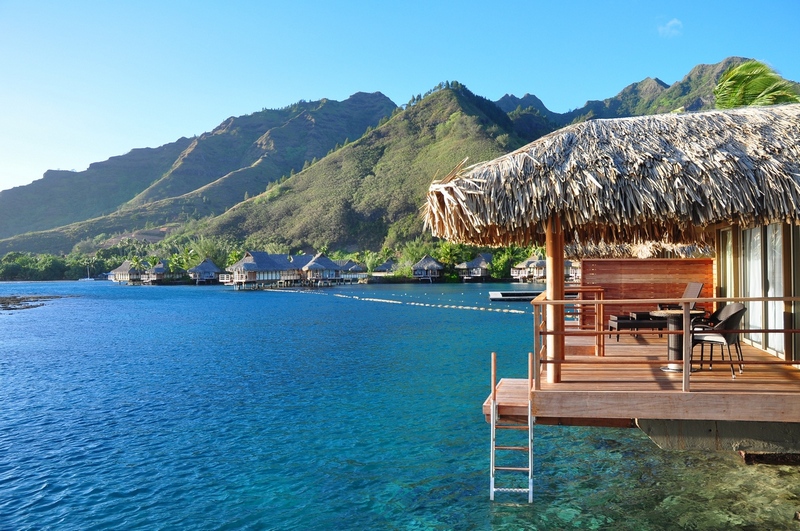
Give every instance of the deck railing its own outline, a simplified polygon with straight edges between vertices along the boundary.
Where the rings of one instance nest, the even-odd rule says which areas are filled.
[[[595,336],[594,348],[596,357],[605,357],[605,338],[606,334],[621,335],[681,335],[684,360],[669,360],[670,364],[680,365],[682,369],[682,392],[690,392],[692,342],[690,309],[698,303],[759,302],[797,303],[800,297],[744,297],[653,299],[604,299],[601,287],[565,288],[565,296],[573,293],[585,293],[594,295],[594,299],[588,301],[581,299],[547,300],[545,292],[531,301],[533,308],[533,351],[529,358],[529,379],[532,391],[541,390],[542,365],[550,365],[552,370],[560,371],[560,366],[568,364],[599,363],[597,359],[556,359],[548,358],[546,336]],[[604,327],[604,305],[649,305],[655,309],[660,304],[678,305],[683,309],[682,330],[609,330]],[[545,318],[547,306],[574,306],[572,314],[565,311],[565,315],[578,315],[578,326],[565,322],[562,332],[548,328]],[[726,332],[745,334],[798,334],[800,330],[792,328],[764,329],[743,328]],[[622,364],[633,365],[664,365],[665,360],[616,360],[606,359],[601,362],[610,366]],[[800,365],[800,360],[776,360],[747,360],[735,362],[742,365]],[[592,326],[585,325],[586,308],[594,308],[594,318]]]

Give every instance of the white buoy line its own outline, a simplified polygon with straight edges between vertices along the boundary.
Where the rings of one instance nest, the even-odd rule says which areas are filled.
[[[465,310],[482,311],[518,314],[526,314],[521,310],[516,310],[504,308],[492,308],[472,306],[424,303],[420,302],[408,302],[390,299],[385,299],[362,297],[334,293],[333,296],[343,298],[372,302],[376,302],[394,304],[402,304],[422,307],[441,308]]]

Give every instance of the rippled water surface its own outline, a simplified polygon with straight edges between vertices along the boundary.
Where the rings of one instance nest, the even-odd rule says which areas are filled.
[[[526,303],[489,303],[488,292],[499,285],[397,285],[337,287],[315,292],[237,292],[221,287],[134,287],[103,282],[0,283],[0,295],[64,295],[37,308],[0,313],[0,529],[748,529],[800,529],[792,517],[800,508],[800,470],[788,466],[747,466],[731,454],[662,452],[637,430],[536,428],[536,492],[534,505],[510,494],[488,501],[489,430],[481,415],[481,404],[489,392],[489,352],[498,351],[500,376],[523,377],[531,338],[531,315]]]

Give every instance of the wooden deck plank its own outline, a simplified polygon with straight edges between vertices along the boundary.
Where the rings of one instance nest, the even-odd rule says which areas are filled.
[[[660,371],[660,363],[667,364],[666,339],[650,336],[627,336],[617,341],[606,341],[606,357],[598,358],[587,355],[585,349],[574,349],[562,366],[562,382],[546,384],[546,378],[542,377],[542,390],[534,392],[533,411],[540,423],[613,425],[637,418],[659,419],[800,422],[800,370],[790,365],[746,365],[741,375],[736,365],[736,379],[731,379],[730,362],[719,361],[718,348],[712,370],[708,370],[707,359],[703,369],[692,372],[689,393],[682,392],[682,374]],[[500,417],[524,418],[527,414],[528,400],[528,380],[524,378],[503,378],[498,385],[498,405]],[[775,356],[743,344],[745,361],[778,361]],[[590,337],[569,337],[569,347],[584,346],[594,339]],[[491,396],[483,404],[484,415],[490,414],[491,402]],[[649,361],[647,365],[635,364],[640,361]],[[692,365],[699,370],[699,362]],[[549,364],[543,364],[545,372]]]

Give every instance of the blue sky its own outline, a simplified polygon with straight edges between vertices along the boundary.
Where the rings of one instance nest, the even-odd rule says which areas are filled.
[[[798,51],[800,1],[605,1],[392,1],[147,1],[74,1],[0,0],[0,191],[39,179],[47,169],[84,170],[88,165],[142,147],[153,147],[210,130],[228,117],[289,105],[297,100],[344,99],[356,92],[382,92],[399,105],[446,80],[458,80],[477,94],[495,101],[506,94],[536,94],[551,110],[562,112],[615,95],[628,84],[655,76],[670,84],[680,80],[698,63],[715,63],[733,55],[762,59],[787,78],[800,82]]]

